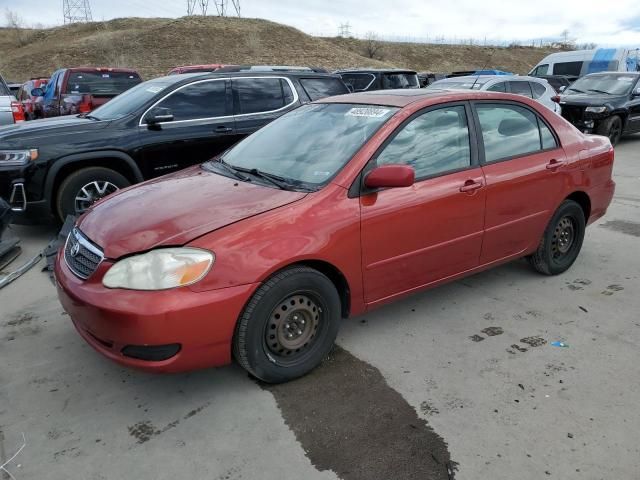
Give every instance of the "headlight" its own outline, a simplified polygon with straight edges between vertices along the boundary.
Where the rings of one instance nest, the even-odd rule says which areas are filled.
[[[209,251],[193,248],[161,248],[150,252],[126,258],[117,262],[108,270],[103,279],[103,285],[109,288],[121,288],[139,290],[156,290],[169,289],[192,284],[198,282],[207,274],[214,262],[216,256]]]
[[[606,106],[602,106],[600,107],[588,107],[584,110],[587,112],[596,113],[603,113],[607,111],[607,107]]]
[[[0,166],[22,166],[27,164],[31,161],[35,161],[38,157],[38,149],[30,149],[28,150],[0,150]]]

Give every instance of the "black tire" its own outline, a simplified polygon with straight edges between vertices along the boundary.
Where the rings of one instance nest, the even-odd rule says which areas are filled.
[[[536,252],[527,258],[536,271],[546,275],[556,275],[564,272],[570,268],[578,256],[583,243],[586,226],[584,212],[579,204],[571,200],[565,200],[556,211],[546,228]]]
[[[609,138],[612,145],[615,146],[618,142],[622,136],[623,127],[623,123],[621,117],[617,115],[614,115],[600,122],[596,128],[596,132],[597,134],[605,136]]]
[[[76,203],[76,197],[80,195],[83,187],[97,182],[98,186],[105,185],[106,182],[114,187],[109,187],[105,195],[96,194],[95,198],[91,201],[83,202],[87,207],[99,199],[118,189],[126,187],[130,185],[129,180],[121,174],[113,170],[102,167],[88,167],[73,172],[66,177],[61,183],[56,196],[56,213],[62,222],[69,215],[78,215],[82,213],[82,209],[78,209]]]
[[[286,269],[274,275],[258,288],[246,306],[237,323],[233,341],[233,349],[235,358],[241,366],[258,379],[270,383],[281,383],[303,376],[320,364],[323,359],[332,349],[339,327],[341,316],[341,304],[339,296],[334,285],[325,275],[311,268],[301,266]],[[286,337],[292,333],[291,325],[295,325],[296,338],[290,339]],[[291,345],[295,342],[307,342],[296,350]]]

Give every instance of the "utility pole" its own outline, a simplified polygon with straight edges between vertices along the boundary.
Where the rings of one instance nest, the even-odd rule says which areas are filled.
[[[351,27],[349,23],[350,22],[348,22],[340,24],[339,29],[339,36],[345,38],[351,37],[351,33],[350,29]]]
[[[83,22],[92,22],[92,14],[89,0],[63,0],[63,14],[64,24],[67,24]]]

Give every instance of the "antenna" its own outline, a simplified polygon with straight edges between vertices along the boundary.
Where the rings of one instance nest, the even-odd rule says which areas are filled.
[[[485,66],[481,69],[478,71],[482,71],[484,70],[488,67],[492,57],[495,52],[495,48],[493,48],[490,53],[485,63]],[[478,74],[474,82],[471,87],[471,89],[472,91],[475,85],[478,81],[480,76],[480,74]]]
[[[63,0],[63,14],[64,24],[69,24],[83,22],[92,22],[92,14],[89,0]]]

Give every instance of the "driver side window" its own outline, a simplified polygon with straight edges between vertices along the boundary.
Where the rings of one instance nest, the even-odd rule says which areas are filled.
[[[452,106],[432,110],[416,117],[403,126],[399,133],[391,140],[377,158],[377,165],[396,164],[404,164],[414,167],[417,180],[441,174],[470,167],[471,163],[470,140],[465,106]]]

